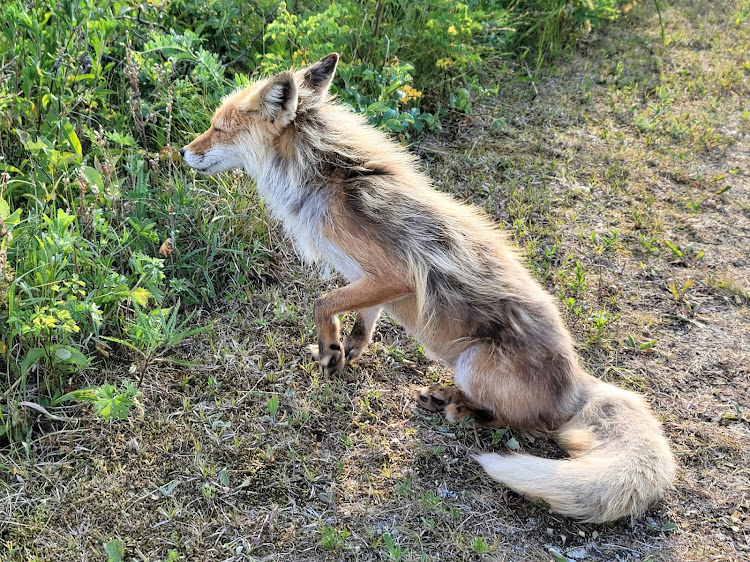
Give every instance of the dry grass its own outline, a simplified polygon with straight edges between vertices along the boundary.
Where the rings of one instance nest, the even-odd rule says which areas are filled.
[[[189,560],[745,560],[750,558],[750,390],[750,153],[748,0],[686,0],[664,7],[667,45],[660,41],[657,17],[648,4],[595,36],[535,86],[507,83],[500,98],[459,127],[449,142],[435,138],[416,147],[439,187],[481,206],[513,232],[534,271],[559,298],[588,367],[597,376],[645,394],[662,420],[681,464],[676,489],[642,520],[599,526],[568,521],[491,483],[470,459],[471,453],[517,445],[536,454],[559,454],[553,444],[516,433],[453,426],[413,407],[409,388],[450,378],[450,372],[423,356],[417,344],[384,317],[373,349],[354,367],[328,381],[300,350],[313,338],[310,299],[335,282],[304,270],[279,238],[276,282],[229,296],[227,304],[207,315],[214,328],[177,351],[204,367],[149,370],[142,392],[143,411],[126,423],[103,425],[82,409],[77,423],[48,433],[0,460],[5,476],[0,507],[0,560],[106,560],[105,543],[121,539],[128,560]],[[97,380],[126,378],[128,365],[110,365],[110,372],[87,375]]]

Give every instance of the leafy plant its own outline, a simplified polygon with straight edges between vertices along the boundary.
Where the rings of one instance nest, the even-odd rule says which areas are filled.
[[[272,421],[274,421],[280,404],[280,400],[278,395],[274,394],[268,402],[267,407],[271,416]]]
[[[164,360],[161,355],[187,338],[201,333],[207,330],[208,326],[188,327],[192,319],[192,313],[178,323],[179,303],[171,309],[158,308],[145,313],[141,308],[136,308],[134,321],[125,326],[125,333],[129,336],[129,340],[105,336],[105,340],[116,342],[133,350],[140,356],[141,360],[138,368],[139,380],[139,386],[147,369],[155,362],[169,362],[192,366],[192,364],[172,358]]]
[[[352,534],[346,529],[338,529],[332,525],[327,525],[323,523],[320,526],[318,530],[321,535],[321,544],[326,550],[335,551],[343,549],[346,544],[346,540]]]
[[[108,421],[127,419],[131,408],[137,404],[137,400],[140,393],[137,386],[125,380],[122,391],[106,382],[100,386],[72,391],[53,400],[52,406],[68,400],[75,400],[90,403],[95,409],[98,415]]]
[[[387,550],[381,552],[381,554],[385,556],[387,560],[391,560],[394,562],[399,562],[404,559],[405,552],[400,545],[394,543],[392,536],[388,533],[384,533],[382,537],[383,542]]]
[[[105,550],[108,556],[108,562],[123,562],[125,553],[125,549],[121,541],[117,540],[112,540],[107,542],[105,546]]]
[[[591,323],[591,328],[589,332],[589,342],[592,342],[600,340],[604,337],[607,327],[613,317],[611,313],[607,312],[606,307],[601,310],[595,312],[590,316],[589,320]]]
[[[643,343],[637,343],[635,339],[631,334],[627,334],[626,340],[623,343],[624,346],[632,349],[644,351],[652,351],[657,344],[657,340],[654,339],[642,342]]]
[[[473,538],[471,545],[471,550],[478,554],[485,554],[489,552],[490,548],[481,536]]]

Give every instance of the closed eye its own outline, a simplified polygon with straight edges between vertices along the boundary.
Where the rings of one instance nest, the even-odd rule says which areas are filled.
[[[218,127],[214,126],[214,132],[220,133],[223,132],[223,129],[221,129]]]

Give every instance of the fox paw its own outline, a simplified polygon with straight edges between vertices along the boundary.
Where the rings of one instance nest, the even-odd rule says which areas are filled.
[[[438,385],[432,385],[414,391],[414,396],[419,406],[427,410],[437,412],[445,411],[448,406],[462,397],[463,393],[457,388]]]
[[[475,405],[459,388],[437,385],[430,386],[415,390],[414,395],[418,405],[426,410],[443,413],[448,421],[453,423],[468,421],[478,425],[494,427],[505,427],[505,423],[490,412]]]
[[[320,346],[316,344],[309,345],[307,349],[314,359],[318,361],[324,375],[331,374],[342,369],[346,363],[346,357],[342,345],[334,343],[323,349],[323,353],[321,353]]]
[[[360,341],[351,341],[347,340],[345,344],[345,355],[347,363],[356,359],[361,356],[363,352],[366,348],[366,342],[364,343]]]

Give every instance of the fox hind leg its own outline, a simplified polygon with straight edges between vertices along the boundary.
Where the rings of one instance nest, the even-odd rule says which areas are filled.
[[[476,425],[499,428],[503,428],[507,425],[504,420],[498,418],[491,412],[472,401],[463,391],[456,387],[437,385],[432,385],[415,391],[415,398],[418,405],[426,410],[444,413],[448,421],[453,423],[467,420]]]

